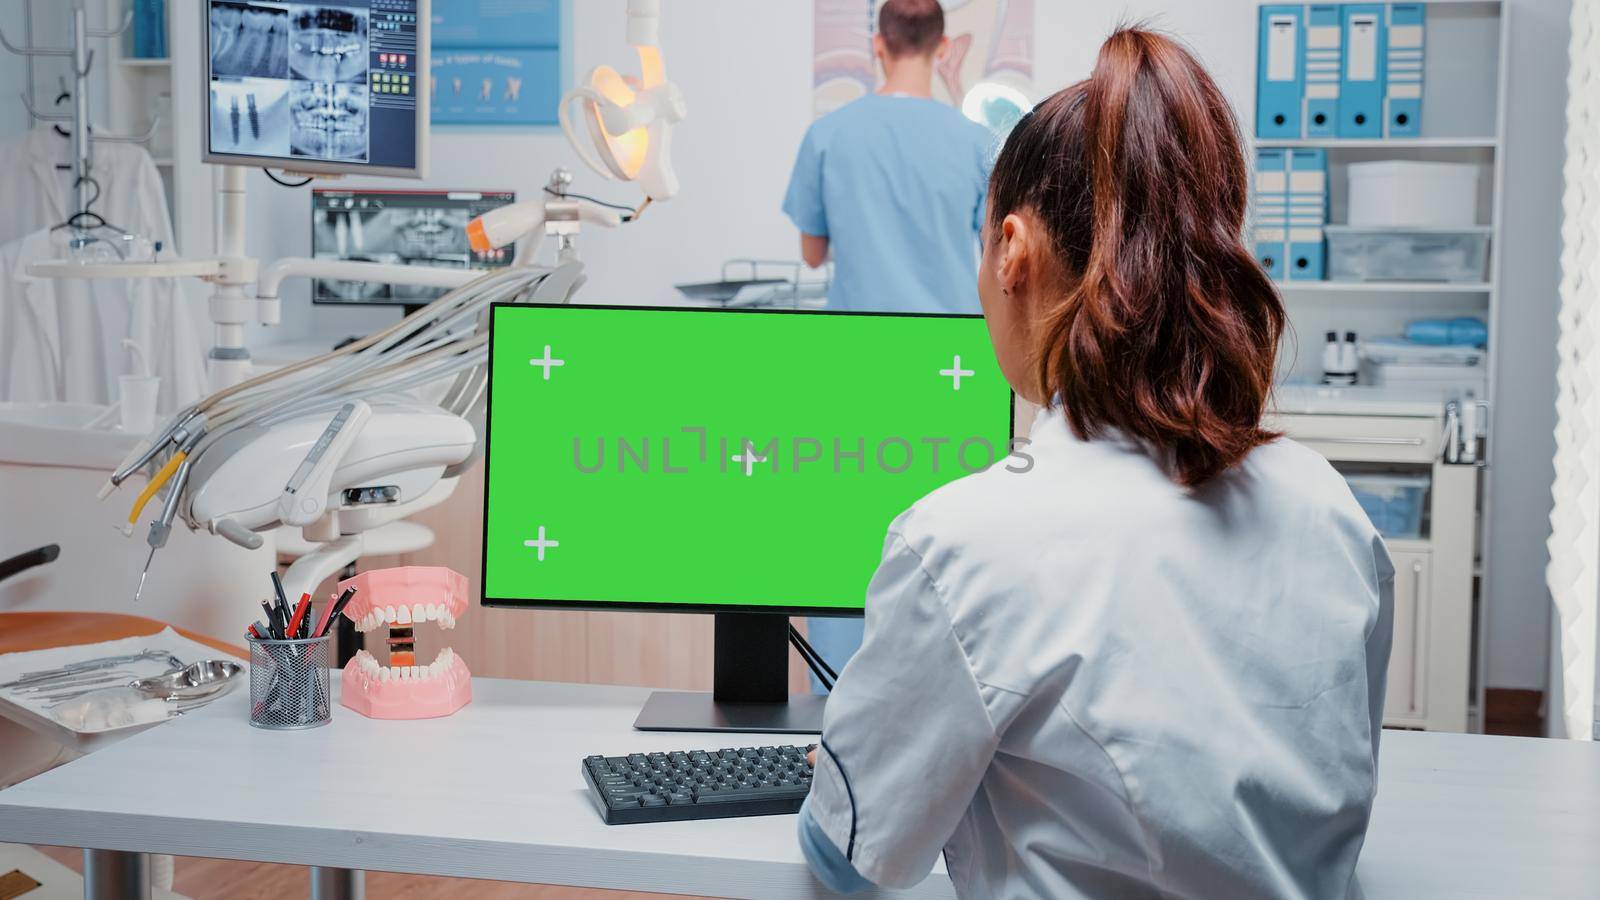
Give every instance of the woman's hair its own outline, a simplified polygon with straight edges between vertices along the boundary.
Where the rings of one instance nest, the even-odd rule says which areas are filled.
[[[1236,122],[1223,94],[1191,54],[1166,36],[1125,27],[1105,41],[1091,77],[1046,99],[1016,125],[995,163],[990,184],[991,232],[1012,212],[1030,210],[1047,232],[1056,271],[1027,274],[1054,279],[1065,296],[1025,312],[1042,395],[1063,405],[1072,430],[1086,440],[1113,426],[1166,452],[1175,481],[1189,487],[1206,482],[1277,436],[1261,427],[1286,316],[1281,300],[1264,272],[1241,242],[1248,199],[1247,172]]]

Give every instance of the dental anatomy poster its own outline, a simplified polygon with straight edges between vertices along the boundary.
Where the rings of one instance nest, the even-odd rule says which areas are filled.
[[[933,90],[935,98],[959,107],[967,116],[1000,132],[1007,131],[1036,98],[1033,80],[1034,43],[1033,38],[1034,0],[943,0],[949,49],[937,62]],[[871,49],[880,0],[814,0],[813,87],[813,114],[818,118],[876,89],[882,78]]]
[[[432,25],[431,120],[434,124],[541,126],[554,125],[563,86],[561,42],[563,30],[561,0],[434,0]]]

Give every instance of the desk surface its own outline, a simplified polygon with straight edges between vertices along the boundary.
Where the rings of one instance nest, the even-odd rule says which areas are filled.
[[[242,693],[0,793],[0,840],[633,890],[779,898],[819,896],[796,846],[792,816],[611,827],[603,825],[589,802],[578,768],[585,754],[766,744],[773,738],[633,732],[630,723],[648,692],[644,689],[478,679],[473,702],[454,717],[416,722],[376,722],[338,706],[331,726],[306,732],[274,733],[249,728]],[[1390,731],[1383,739],[1382,788],[1359,874],[1365,897],[1600,897],[1600,744]],[[951,884],[939,873],[903,896],[950,897]]]

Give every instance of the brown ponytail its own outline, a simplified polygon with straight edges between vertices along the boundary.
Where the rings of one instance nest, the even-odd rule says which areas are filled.
[[[1073,432],[1088,440],[1112,426],[1161,448],[1171,458],[1174,480],[1188,487],[1202,484],[1240,461],[1251,449],[1277,437],[1261,427],[1286,314],[1273,285],[1241,242],[1248,199],[1247,172],[1236,122],[1221,91],[1191,54],[1167,37],[1139,29],[1121,29],[1105,41],[1091,77],[1044,100],[1014,128],[996,162],[990,186],[991,229],[1016,210],[1032,211],[1050,237],[1060,291],[1033,291],[1033,295],[1059,298],[1028,312],[1042,395],[1062,404]]]

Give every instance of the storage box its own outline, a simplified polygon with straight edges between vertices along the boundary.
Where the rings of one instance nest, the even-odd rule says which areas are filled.
[[[1328,276],[1331,281],[1355,282],[1376,281],[1400,281],[1477,283],[1486,281],[1490,227],[1477,227],[1468,229],[1382,228],[1378,229],[1346,225],[1330,225],[1325,228],[1328,244]]]
[[[1387,228],[1402,227],[1463,228],[1477,225],[1478,184],[1481,170],[1479,164],[1391,160],[1351,164],[1348,168],[1348,223],[1355,226]]]
[[[1355,498],[1383,537],[1393,539],[1418,539],[1422,537],[1422,518],[1430,482],[1429,477],[1388,474],[1363,474],[1349,473],[1344,476]]]

